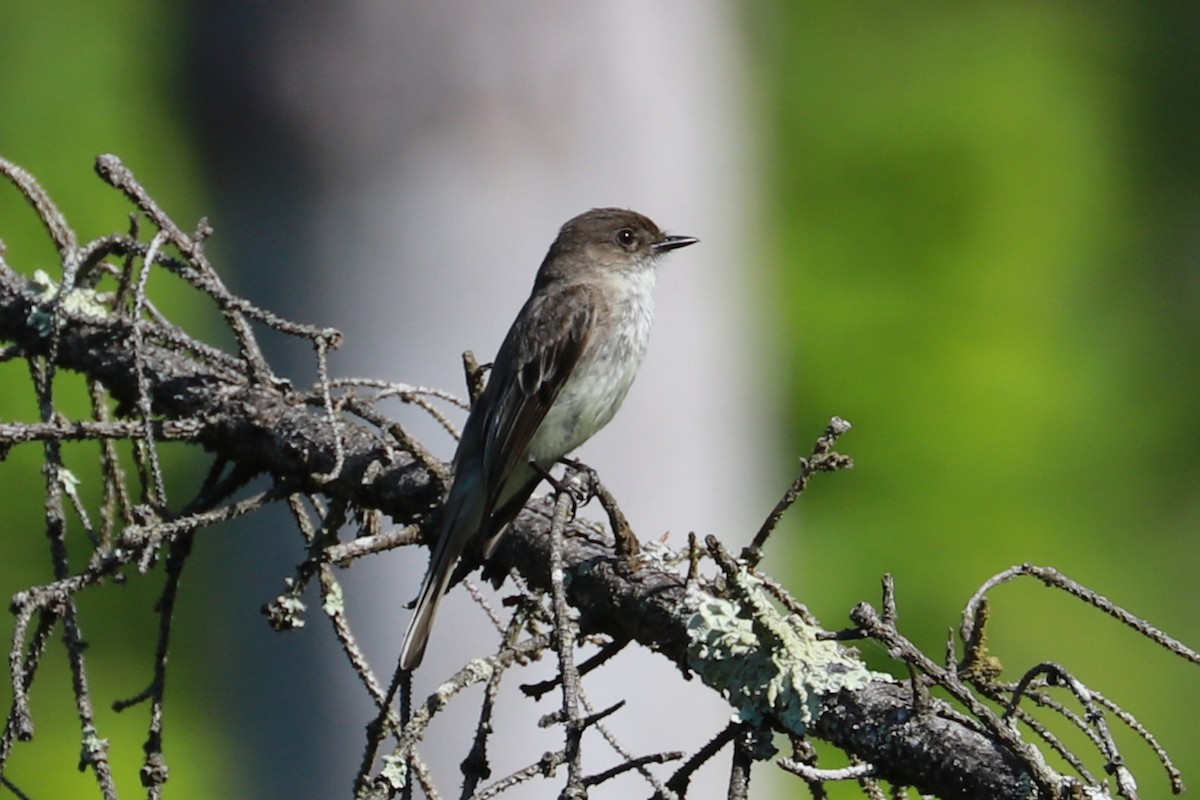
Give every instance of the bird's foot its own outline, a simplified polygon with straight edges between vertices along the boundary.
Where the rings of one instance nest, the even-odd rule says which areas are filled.
[[[582,489],[586,490],[585,504],[598,497],[609,518],[610,526],[614,535],[617,552],[626,557],[636,556],[640,551],[640,543],[631,528],[626,517],[617,505],[615,499],[599,480],[598,474],[593,468],[576,460],[563,458],[559,460],[569,467],[571,471],[566,478],[570,481],[578,480]]]
[[[567,485],[567,489],[581,505],[585,505],[596,497],[601,486],[598,474],[593,468],[579,461],[572,459],[564,458],[559,461],[568,467],[568,471],[564,476],[563,483]]]
[[[535,471],[554,488],[556,494],[567,496],[571,502],[570,519],[574,518],[579,507],[588,503],[594,495],[592,488],[595,473],[589,467],[579,471],[571,464],[567,465],[571,468],[561,479],[554,476],[549,471],[531,460],[530,464]]]

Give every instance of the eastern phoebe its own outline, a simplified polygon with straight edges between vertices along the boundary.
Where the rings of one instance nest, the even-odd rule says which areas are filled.
[[[652,323],[655,268],[663,253],[698,242],[694,237],[666,235],[647,217],[629,210],[606,208],[587,211],[564,224],[541,265],[531,292],[495,357],[487,385],[470,411],[453,462],[454,477],[444,508],[439,535],[402,648],[400,667],[411,671],[421,662],[437,606],[449,584],[456,564],[468,546],[485,560],[493,554],[509,522],[517,515],[540,480],[554,464],[609,423],[627,394],[645,352]]]

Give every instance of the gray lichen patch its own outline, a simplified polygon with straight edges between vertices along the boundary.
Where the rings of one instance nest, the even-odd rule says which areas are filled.
[[[788,731],[802,736],[816,717],[823,699],[844,689],[858,689],[872,680],[889,679],[866,668],[853,652],[832,641],[817,639],[818,629],[805,623],[799,616],[781,614],[762,587],[761,582],[742,569],[730,587],[733,599],[716,598],[697,590],[694,596],[696,609],[689,622],[689,666],[710,686],[721,692],[737,710],[741,719],[759,725],[768,717],[780,721]]]
[[[88,288],[74,288],[66,293],[61,300],[64,311],[71,315],[87,317],[99,320],[108,317],[109,311],[106,304],[112,301],[111,295]],[[40,303],[51,304],[59,293],[59,286],[44,270],[35,270],[34,277],[28,281],[28,287],[36,293]],[[30,313],[27,324],[38,331],[39,336],[46,337],[52,332],[54,316],[52,309],[38,305]]]

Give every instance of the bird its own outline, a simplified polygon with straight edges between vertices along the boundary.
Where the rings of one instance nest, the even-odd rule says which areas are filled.
[[[510,327],[494,359],[486,385],[469,412],[452,463],[452,478],[427,570],[401,648],[400,667],[411,671],[421,663],[439,602],[449,586],[459,560],[468,551],[485,561],[493,555],[510,523],[551,468],[605,426],[621,406],[645,354],[653,319],[653,293],[657,267],[665,253],[699,242],[696,237],[666,234],[645,215],[622,208],[594,208],[570,219],[561,228],[538,269],[530,295]]]

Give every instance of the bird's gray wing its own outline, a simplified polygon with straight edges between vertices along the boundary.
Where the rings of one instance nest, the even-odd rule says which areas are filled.
[[[596,313],[596,304],[587,285],[575,285],[537,294],[531,298],[521,316],[526,324],[514,324],[501,348],[484,394],[490,402],[482,406],[487,412],[483,430],[483,460],[487,467],[486,517],[498,506],[507,504],[506,490],[510,493],[519,488],[511,485],[514,471],[527,457],[531,440],[578,363],[592,335]]]
[[[468,417],[455,459],[455,479],[443,512],[443,523],[401,650],[401,668],[414,669],[422,659],[438,604],[452,579],[454,566],[472,539],[478,554],[487,559],[495,548],[507,523],[518,513],[539,479],[538,473],[525,463],[530,441],[582,355],[592,331],[595,309],[582,287],[562,289],[552,294],[540,293],[530,299],[503,342],[487,384]]]

